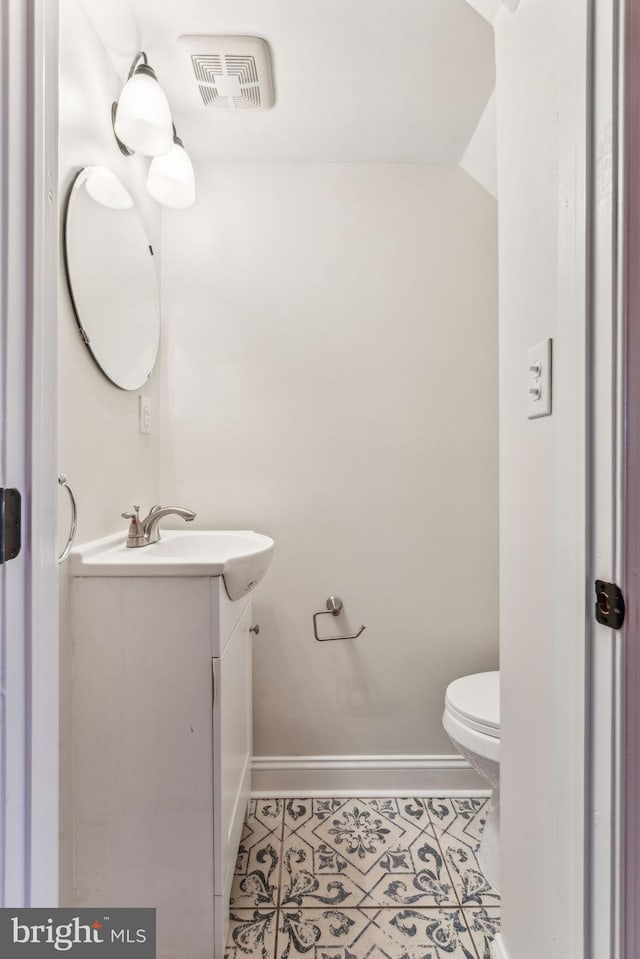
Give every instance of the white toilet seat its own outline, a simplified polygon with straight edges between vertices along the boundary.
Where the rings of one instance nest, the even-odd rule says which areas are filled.
[[[488,730],[487,734],[499,736],[500,724],[500,700],[499,671],[496,670],[464,676],[451,682],[447,688],[445,700],[452,710],[468,721],[470,725],[479,724],[483,727],[482,731]]]
[[[450,737],[464,747],[488,759],[498,762],[500,741],[499,688],[499,670],[462,677],[447,686],[443,724]]]
[[[466,749],[494,762],[499,762],[500,746],[500,741],[498,737],[487,734],[474,728],[464,721],[446,706],[443,716],[443,725],[450,738]]]

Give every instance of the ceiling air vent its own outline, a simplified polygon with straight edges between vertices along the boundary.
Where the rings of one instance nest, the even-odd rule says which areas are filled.
[[[274,105],[273,83],[268,45],[264,40],[256,37],[228,36],[184,36],[178,39],[180,45],[187,55],[190,73],[196,83],[201,101],[206,108],[227,111],[268,109]]]

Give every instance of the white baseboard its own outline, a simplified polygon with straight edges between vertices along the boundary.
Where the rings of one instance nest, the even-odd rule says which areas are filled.
[[[269,797],[378,796],[397,796],[402,794],[419,797],[423,796],[490,795],[487,785],[463,757],[456,754],[421,756],[412,755],[388,756],[254,756],[252,767],[252,796],[257,797]]]
[[[490,959],[509,959],[501,936],[499,933],[491,942],[489,946]]]

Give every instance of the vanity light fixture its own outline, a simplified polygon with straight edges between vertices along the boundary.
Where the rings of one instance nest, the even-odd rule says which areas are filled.
[[[146,53],[140,51],[133,60],[127,81],[117,102],[112,103],[112,122],[115,136],[122,153],[128,157],[136,153],[154,157],[167,153],[173,149],[173,128],[170,108],[165,94],[157,80],[155,72],[149,64]]]
[[[185,149],[182,140],[178,137],[174,125],[173,130],[173,146],[169,152],[153,158],[150,165],[147,178],[147,188],[152,197],[162,205],[176,209],[183,209],[192,205],[195,201],[195,177],[192,163]]]

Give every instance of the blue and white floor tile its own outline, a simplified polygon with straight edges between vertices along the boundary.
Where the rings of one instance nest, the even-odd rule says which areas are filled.
[[[291,830],[286,809],[280,907],[334,905],[344,908],[364,906],[437,906],[458,904],[435,834],[423,805],[413,801],[348,799],[328,801],[332,805],[328,812],[327,801],[317,800],[305,804],[305,815],[299,815]]]
[[[471,797],[454,799],[426,799],[425,803],[431,821],[438,832],[444,832],[475,848],[480,841],[485,821],[485,816],[488,800],[483,798]]]
[[[231,908],[229,931],[225,955],[225,959],[243,959],[249,955],[253,959],[274,959],[276,951],[277,911],[272,909],[236,910]]]
[[[486,807],[489,800],[474,798],[466,799],[426,799],[427,808],[461,907],[479,906],[492,907],[499,905],[500,897],[498,892],[485,878],[478,862],[476,854],[485,820]]]
[[[285,801],[284,816],[285,831],[297,832],[307,821],[314,820],[315,826],[320,821],[330,818],[337,814],[348,805],[359,801],[390,821],[403,820],[423,828],[430,822],[423,800],[397,798],[341,799],[294,799]]]
[[[250,801],[239,848],[230,901],[231,911],[253,907],[264,909],[277,907],[281,860],[284,803],[281,799],[267,800],[254,800]]]
[[[489,943],[499,929],[499,895],[483,878],[475,855],[484,822],[484,799],[336,799],[252,800],[243,834],[233,889],[227,959],[289,959],[304,954],[314,959],[489,959]]]
[[[362,959],[396,957],[409,959],[477,959],[474,946],[461,909],[394,909],[368,910],[361,909],[295,910],[282,909],[278,930],[278,959],[291,959],[305,955],[318,959]]]
[[[465,915],[479,959],[490,959],[489,945],[500,930],[500,909],[479,907],[474,909],[465,909]]]

